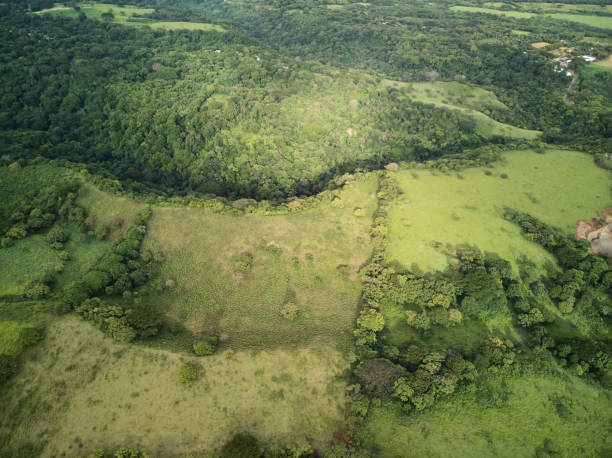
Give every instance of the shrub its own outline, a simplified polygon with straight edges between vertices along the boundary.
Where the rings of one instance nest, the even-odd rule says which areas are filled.
[[[102,291],[112,280],[111,276],[108,273],[96,270],[92,270],[83,276],[83,280],[87,285],[92,292],[96,293]]]
[[[212,355],[215,351],[216,346],[218,342],[218,338],[215,336],[207,339],[197,340],[199,341],[194,342],[193,347],[194,353],[199,356],[205,356]]]
[[[25,287],[24,295],[29,298],[33,298],[33,299],[45,297],[49,294],[51,290],[49,286],[41,282],[34,282]]]
[[[199,376],[200,368],[197,364],[191,363],[183,363],[179,369],[178,376],[178,381],[186,385],[190,385],[197,380]]]
[[[292,321],[297,317],[298,313],[298,308],[296,304],[292,302],[285,303],[281,311],[281,315],[285,318]]]
[[[258,458],[263,454],[259,446],[257,439],[250,435],[246,434],[236,434],[233,438],[222,447],[220,456],[223,458]]]
[[[58,226],[53,226],[49,231],[46,236],[47,241],[54,247],[59,246],[61,247],[64,243],[68,241],[69,237],[69,233],[62,228]]]

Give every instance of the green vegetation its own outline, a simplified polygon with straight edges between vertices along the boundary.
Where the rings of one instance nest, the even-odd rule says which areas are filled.
[[[19,372],[0,394],[3,410],[0,422],[0,448],[10,455],[26,446],[32,447],[36,454],[83,454],[102,449],[115,449],[122,445],[137,446],[154,456],[216,451],[238,431],[248,431],[269,448],[311,443],[315,447],[324,447],[332,439],[332,433],[342,426],[345,382],[337,378],[349,364],[339,351],[320,345],[296,350],[244,351],[228,352],[196,360],[202,368],[200,378],[190,386],[183,385],[176,377],[182,363],[180,355],[166,351],[145,349],[113,342],[87,323],[67,317],[55,322],[47,328],[45,340],[32,349]],[[166,412],[160,419],[159,411]],[[52,431],[49,424],[57,425]]]
[[[415,263],[425,270],[443,270],[447,263],[447,245],[473,244],[486,251],[494,252],[512,262],[520,255],[524,255],[541,264],[550,257],[538,247],[524,240],[517,228],[503,219],[501,211],[504,207],[519,208],[569,232],[574,231],[576,220],[597,217],[597,211],[610,203],[610,173],[595,166],[591,157],[576,152],[548,149],[543,155],[531,151],[520,151],[505,153],[502,161],[486,169],[469,169],[454,173],[443,174],[434,170],[415,169],[398,171],[395,176],[403,193],[391,208],[389,215],[389,241],[388,258],[408,267]],[[508,179],[501,179],[501,173],[507,173]]]
[[[101,3],[83,3],[73,7],[60,4],[55,4],[52,8],[36,13],[71,18],[77,18],[81,14],[90,19],[106,22],[111,22],[133,26],[147,26],[167,30],[197,30],[206,31],[225,32],[224,28],[218,25],[197,22],[167,21],[156,21],[146,17],[155,11],[153,8],[142,8]]]
[[[253,215],[243,216],[220,215],[206,209],[180,208],[159,208],[154,211],[144,245],[164,258],[159,281],[169,286],[167,295],[151,298],[159,308],[185,324],[193,332],[219,335],[226,334],[227,340],[223,345],[235,348],[286,345],[309,342],[313,338],[326,340],[331,344],[348,345],[360,288],[357,276],[359,269],[369,255],[368,229],[375,202],[371,197],[375,190],[375,177],[363,176],[355,178],[342,192],[325,193],[318,207],[286,215],[272,216]],[[288,303],[295,308],[295,319],[288,319],[285,311]],[[364,209],[363,216],[355,216],[355,209]],[[298,209],[302,202],[297,199],[292,205]]]
[[[407,99],[459,111],[467,114],[476,120],[476,132],[480,135],[487,138],[501,136],[522,139],[536,139],[540,132],[522,129],[497,121],[489,116],[503,116],[508,108],[496,98],[495,94],[484,89],[455,82],[421,83],[409,84],[393,81],[384,82],[391,87],[407,87]]]
[[[6,0],[0,7],[0,457],[71,456],[142,458],[156,456],[286,457],[455,456],[610,456],[612,339],[612,206],[612,74],[606,66],[612,51],[611,5],[595,3],[488,2],[438,3],[429,0],[339,3],[255,0],[109,0],[99,3]]]

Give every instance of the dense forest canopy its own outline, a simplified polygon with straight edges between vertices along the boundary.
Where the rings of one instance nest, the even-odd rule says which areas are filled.
[[[526,129],[542,131],[542,139],[549,142],[595,145],[609,148],[611,76],[607,71],[581,76],[574,106],[563,102],[568,78],[554,71],[550,57],[534,51],[527,40],[512,34],[512,29],[541,30],[538,20],[517,24],[515,20],[500,18],[493,22],[486,18],[419,3],[344,4],[332,9],[326,3],[275,2],[252,5],[229,2],[205,2],[194,7],[160,6],[144,17],[153,20],[221,23],[224,31],[163,31],[90,20],[83,14],[75,19],[25,13],[8,2],[3,8],[2,57],[4,65],[0,122],[2,148],[13,158],[40,155],[86,163],[134,185],[175,193],[195,192],[273,200],[294,195],[312,194],[324,188],[333,176],[360,168],[378,168],[391,161],[425,160],[490,143],[509,142],[513,138],[481,138],[465,115],[399,98],[379,82],[386,78],[401,81],[456,80],[490,89],[508,109],[490,113],[494,119]],[[577,40],[589,27],[567,28],[548,24],[546,34],[558,40]],[[605,55],[605,46],[597,45],[600,55]]]

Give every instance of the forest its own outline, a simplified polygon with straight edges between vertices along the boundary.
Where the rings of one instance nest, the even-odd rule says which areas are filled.
[[[0,6],[0,406],[0,457],[200,457],[609,456],[612,451],[612,9],[604,0],[525,1],[267,0],[107,0],[103,3],[5,0]]]

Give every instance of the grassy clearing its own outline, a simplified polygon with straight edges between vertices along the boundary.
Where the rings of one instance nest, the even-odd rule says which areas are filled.
[[[535,42],[530,45],[534,48],[538,49],[545,48],[545,47],[550,45],[550,43],[546,42]]]
[[[529,18],[537,16],[537,14],[533,13],[514,11],[506,11],[488,8],[475,7],[465,6],[452,6],[450,9],[454,11],[463,12],[479,13],[483,13],[497,15],[503,15],[516,18]]]
[[[143,8],[100,3],[84,3],[79,5],[80,11],[75,10],[74,8],[59,4],[55,5],[52,9],[41,11],[36,14],[48,14],[65,17],[76,18],[82,12],[90,19],[102,21],[106,20],[102,15],[112,10],[113,15],[112,22],[128,25],[137,26],[149,26],[156,29],[175,30],[195,30],[225,32],[224,28],[218,25],[205,23],[183,22],[157,21],[139,17],[140,16],[153,13],[155,10],[151,8]]]
[[[246,431],[258,437],[265,445],[290,444],[312,439],[317,448],[324,448],[332,439],[333,432],[343,427],[344,382],[337,377],[349,366],[339,353],[328,347],[314,347],[289,352],[281,350],[263,352],[253,351],[230,352],[201,359],[192,358],[202,366],[200,378],[190,387],[177,381],[177,372],[183,360],[176,354],[114,343],[90,325],[75,318],[65,318],[50,325],[45,339],[27,353],[22,369],[0,393],[0,455],[13,457],[18,449],[28,447],[32,456],[84,456],[96,449],[123,446],[138,447],[154,456],[176,456],[194,452],[213,454],[235,431]]]
[[[536,138],[541,132],[523,129],[496,121],[487,115],[502,110],[507,110],[506,106],[496,98],[494,94],[481,88],[455,82],[417,83],[407,83],[385,80],[384,84],[389,86],[405,88],[408,96],[411,100],[429,104],[453,110],[458,110],[470,115],[476,120],[478,133],[484,137],[501,136],[530,139]]]
[[[573,11],[589,11],[605,13],[612,13],[612,5],[583,4],[570,4],[556,3],[536,2],[531,3],[521,3],[520,5],[526,9],[538,11],[539,10]]]
[[[89,184],[83,184],[79,192],[77,200],[77,204],[85,208],[92,224],[96,226],[105,226],[109,228],[111,238],[116,238],[126,229],[134,224],[138,215],[145,207],[144,205],[128,198],[116,196],[100,190],[94,186]]]
[[[612,55],[610,55],[604,60],[594,62],[592,65],[605,69],[610,70],[612,70]]]
[[[578,14],[547,14],[548,17],[555,19],[567,21],[575,22],[583,24],[594,27],[610,30],[612,30],[612,17],[608,16],[580,15]]]
[[[429,411],[408,416],[395,405],[386,404],[371,410],[367,420],[365,445],[378,457],[471,456],[521,457],[547,456],[556,449],[554,456],[607,456],[612,446],[612,439],[608,433],[612,416],[612,400],[607,392],[576,378],[563,378],[551,376],[529,376],[520,379],[516,378],[489,382],[491,392],[498,391],[507,393],[507,399],[498,407],[484,407],[477,395],[459,395]],[[481,401],[487,394],[488,386],[480,395]]]
[[[610,190],[610,173],[595,166],[590,156],[575,152],[556,150],[548,150],[544,155],[529,151],[518,151],[505,154],[502,162],[497,163],[490,169],[491,175],[486,175],[482,169],[470,169],[454,175],[435,174],[426,170],[402,170],[395,175],[404,193],[390,210],[388,258],[409,267],[414,262],[425,270],[442,270],[448,265],[444,249],[445,244],[470,243],[485,251],[495,252],[512,262],[518,254],[524,254],[536,261],[542,262],[551,258],[542,248],[525,240],[517,227],[501,218],[500,210],[506,206],[520,209],[569,232],[574,231],[576,220],[595,217],[598,210],[611,203],[612,197]],[[500,178],[503,173],[508,175],[507,179]]]
[[[52,249],[43,235],[33,235],[17,241],[13,246],[0,250],[0,291],[0,296],[9,295],[22,295],[25,287],[29,282],[40,281],[46,272],[53,271],[62,263],[56,251]]]
[[[15,356],[19,355],[27,344],[24,340],[24,331],[31,327],[29,325],[11,321],[0,321],[0,355],[8,355]]]
[[[316,337],[349,347],[360,288],[357,271],[371,253],[368,232],[375,203],[376,178],[369,174],[346,187],[333,202],[323,202],[316,208],[285,216],[268,216],[250,215],[237,217],[216,214],[204,209],[180,208],[155,208],[144,247],[163,252],[166,258],[161,271],[162,281],[175,283],[173,293],[153,299],[161,309],[183,322],[192,330],[229,334],[228,345],[234,348],[284,346],[303,342]],[[297,309],[297,316],[293,319],[283,316],[292,303]]]

